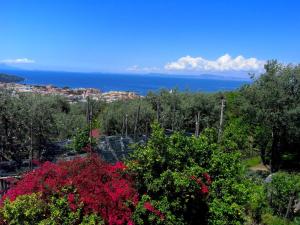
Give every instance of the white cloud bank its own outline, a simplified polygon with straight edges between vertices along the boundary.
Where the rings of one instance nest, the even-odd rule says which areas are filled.
[[[208,71],[213,72],[220,72],[235,71],[240,72],[245,71],[250,72],[258,71],[262,71],[264,67],[265,61],[254,58],[246,58],[241,55],[236,57],[237,58],[232,58],[228,53],[214,60],[210,60],[200,57],[196,57],[186,56],[178,59],[177,61],[168,63],[163,68],[168,71],[196,71],[194,72],[200,71],[204,72]]]
[[[25,58],[20,58],[16,59],[7,59],[0,61],[1,63],[8,64],[31,64],[35,63],[35,61],[31,59]]]
[[[157,72],[161,70],[157,67],[141,67],[137,65],[134,65],[132,66],[128,68],[127,67],[127,71],[134,72],[146,72],[144,73]]]

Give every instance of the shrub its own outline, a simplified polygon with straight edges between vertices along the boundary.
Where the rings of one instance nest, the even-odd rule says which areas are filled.
[[[268,195],[270,207],[271,207],[275,215],[280,216],[284,216],[287,214],[288,217],[292,217],[294,216],[292,210],[292,208],[288,209],[291,210],[287,212],[288,207],[290,200],[293,203],[300,193],[300,175],[299,175],[292,173],[291,174],[284,172],[279,172],[275,174],[273,174],[273,175],[270,183],[267,183],[266,188]]]
[[[218,150],[213,152],[212,157],[210,164],[209,172],[214,180],[211,187],[211,192],[209,202],[209,224],[217,225],[234,224],[244,224],[247,219],[246,212],[248,203],[250,199],[250,194],[251,188],[250,182],[246,180],[241,162],[240,153],[236,152],[225,152]]]
[[[167,196],[159,200],[161,201],[153,200],[148,194],[147,196],[146,194],[142,196],[140,201],[136,207],[136,209],[133,215],[133,219],[135,223],[140,225],[149,224],[173,225],[181,225],[185,224],[183,220],[183,219],[178,218],[175,216],[170,208],[171,206],[167,198]]]
[[[104,162],[98,157],[93,155],[86,158],[78,158],[71,161],[60,162],[56,164],[48,162],[44,163],[41,167],[28,173],[12,188],[8,192],[1,200],[14,202],[18,197],[34,193],[40,193],[39,199],[49,204],[50,215],[46,219],[56,221],[60,216],[63,221],[68,221],[77,220],[78,216],[76,213],[79,210],[84,216],[95,214],[99,216],[108,224],[118,224],[131,223],[131,217],[134,206],[138,201],[138,196],[130,177],[123,172],[127,168],[121,163],[111,165]],[[84,220],[93,220],[92,216]],[[58,224],[63,224],[60,220]],[[98,219],[94,218],[95,222]]]
[[[138,190],[141,195],[147,193],[148,200],[154,208],[165,214],[166,221],[162,222],[154,210],[145,210],[141,202],[137,208],[138,212],[135,213],[135,222],[143,224],[202,224],[206,222],[208,209],[207,206],[207,199],[209,195],[209,187],[211,183],[211,179],[202,166],[208,162],[211,148],[208,137],[203,136],[199,138],[192,137],[188,137],[179,133],[175,133],[169,137],[164,134],[164,131],[157,123],[152,126],[153,131],[150,139],[145,146],[138,146],[132,156],[131,160],[127,164],[131,173],[135,175]]]
[[[72,142],[70,146],[72,148],[76,151],[80,153],[85,152],[89,152],[93,149],[92,148],[96,146],[96,139],[98,135],[95,131],[97,130],[95,129],[94,128],[90,138],[89,128],[88,130],[87,128],[82,130],[77,130],[77,132],[75,136],[73,137]],[[90,139],[91,137],[91,141]]]
[[[16,201],[11,202],[8,200],[5,201],[4,204],[1,209],[1,216],[2,222],[4,225],[7,221],[9,225],[20,225],[24,224],[25,225],[36,224],[37,221],[41,221],[43,218],[43,214],[45,213],[47,205],[46,206],[45,202],[40,199],[40,194],[36,193],[29,195],[23,195],[19,196],[14,200]]]
[[[276,216],[273,215],[269,213],[265,213],[267,214],[262,215],[262,223],[265,225],[298,225],[296,224],[295,224],[286,219]]]

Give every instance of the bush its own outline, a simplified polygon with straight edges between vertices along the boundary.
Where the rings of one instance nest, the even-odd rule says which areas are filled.
[[[121,163],[111,165],[104,162],[96,156],[90,156],[86,158],[78,158],[71,161],[61,162],[57,164],[46,162],[39,168],[28,173],[11,189],[7,193],[2,199],[4,203],[3,211],[6,219],[10,224],[14,216],[10,214],[14,211],[5,210],[11,205],[15,208],[21,200],[22,205],[18,208],[22,211],[31,210],[31,206],[26,204],[32,197],[31,194],[35,193],[39,193],[38,201],[35,197],[35,201],[47,203],[47,207],[46,219],[42,224],[79,224],[79,222],[94,221],[98,221],[100,217],[108,224],[117,224],[132,223],[131,218],[134,207],[138,201],[138,196],[130,177],[123,172],[127,168]],[[37,224],[42,221],[35,213],[31,216],[35,222],[30,224]],[[98,217],[82,217],[94,214]],[[27,195],[31,196],[29,197],[22,197]]]
[[[293,225],[293,223],[288,220],[281,218],[277,216],[275,216],[269,213],[267,213],[262,216],[262,223],[265,225]],[[295,223],[294,225],[296,225]]]
[[[25,225],[36,224],[37,221],[41,221],[43,218],[43,214],[45,213],[46,209],[47,206],[45,202],[40,199],[40,194],[36,193],[29,195],[22,195],[16,198],[15,201],[11,202],[8,200],[5,201],[4,204],[1,209],[1,219],[4,224],[7,222],[11,225],[20,225],[24,224]]]
[[[241,162],[240,153],[236,152],[224,152],[219,150],[213,152],[209,171],[214,181],[211,187],[211,192],[209,202],[209,210],[210,214],[209,219],[209,224],[217,225],[234,224],[244,224],[247,219],[246,212],[247,208],[250,198],[250,182],[248,182],[244,174],[243,168]]]
[[[204,137],[200,138],[190,137],[185,136],[179,133],[175,133],[169,137],[164,134],[164,131],[157,123],[152,126],[153,131],[150,139],[145,146],[138,146],[132,156],[131,160],[127,164],[131,173],[135,175],[138,190],[141,195],[146,193],[151,203],[165,214],[165,219],[169,221],[162,222],[158,219],[155,219],[155,215],[145,217],[146,210],[142,207],[138,207],[139,212],[134,214],[136,221],[144,221],[143,224],[171,224],[175,221],[179,221],[173,224],[203,224],[207,219],[207,199],[209,195],[209,187],[211,183],[210,177],[202,166],[206,164],[207,159],[206,155],[209,154],[210,148],[208,138]]]
[[[95,138],[91,137],[90,137],[89,130],[90,129],[84,129],[82,130],[77,130],[77,132],[75,136],[73,137],[72,142],[70,147],[79,153],[88,152],[89,152],[93,149],[92,148],[96,146],[96,142]],[[91,138],[91,141],[90,139]]]
[[[185,224],[183,220],[175,216],[170,208],[171,206],[167,198],[167,197],[162,198],[160,201],[154,200],[148,195],[143,195],[140,202],[139,202],[133,215],[133,219],[135,222],[135,224],[143,225],[146,224],[151,224],[172,225],[181,225]]]
[[[262,221],[262,217],[264,214],[265,213],[270,211],[268,205],[267,197],[265,192],[264,187],[262,184],[253,184],[249,187],[251,194],[250,192],[249,210],[250,220],[253,221],[252,224],[260,224]]]
[[[13,201],[6,200],[2,209],[1,210],[2,223],[7,224],[14,224],[18,225],[22,224],[27,225],[35,224],[42,225],[54,225],[58,224],[63,225],[77,224],[82,225],[98,225],[105,224],[101,217],[95,214],[83,215],[82,205],[74,211],[70,208],[69,203],[67,198],[65,197],[52,196],[50,201],[46,202],[42,200],[40,194],[33,193],[29,195],[20,195]]]
[[[292,173],[291,174],[284,172],[277,172],[279,173],[273,174],[273,175],[270,183],[267,183],[266,188],[268,195],[270,206],[272,209],[275,215],[280,216],[284,216],[287,214],[288,217],[291,218],[294,216],[292,211],[293,211],[291,206],[289,210],[290,211],[287,211],[290,200],[293,203],[300,193],[300,175],[299,175]]]

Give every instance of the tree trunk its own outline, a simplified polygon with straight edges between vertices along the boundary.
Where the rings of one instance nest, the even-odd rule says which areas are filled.
[[[280,162],[280,139],[279,132],[277,131],[273,131],[273,137],[271,151],[271,163],[270,161],[271,172],[273,173],[277,171],[278,171]]]
[[[266,165],[266,146],[262,147],[264,148],[261,148],[260,154],[263,165]]]

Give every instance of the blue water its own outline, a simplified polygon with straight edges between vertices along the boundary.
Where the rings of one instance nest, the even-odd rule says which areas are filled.
[[[113,90],[120,91],[133,91],[143,95],[150,91],[156,91],[162,88],[172,89],[173,88],[177,88],[182,91],[187,90],[195,92],[195,91],[212,92],[217,91],[234,90],[249,82],[245,81],[231,80],[226,80],[206,79],[182,76],[162,75],[139,75],[117,74],[87,73],[86,73],[41,71],[14,71],[13,74],[21,76],[25,78],[24,83],[29,84],[42,85],[46,85],[50,84],[59,87],[63,87],[67,86],[71,88],[97,88],[104,92]]]

